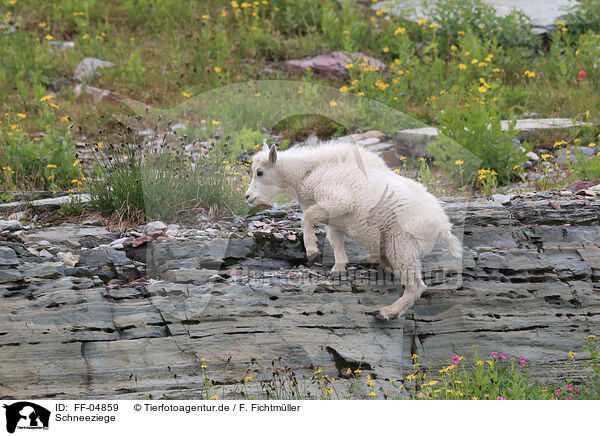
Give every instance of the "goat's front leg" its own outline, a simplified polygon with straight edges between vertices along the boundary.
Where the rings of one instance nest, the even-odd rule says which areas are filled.
[[[343,232],[328,225],[327,228],[327,238],[329,242],[333,249],[335,261],[335,263],[331,270],[331,273],[341,273],[345,272],[348,259],[344,247],[344,234]]]
[[[312,205],[304,211],[302,219],[302,226],[304,243],[309,265],[317,259],[320,254],[317,244],[317,238],[314,229],[314,225],[317,223],[325,223],[328,221],[329,213],[324,209],[318,205]]]

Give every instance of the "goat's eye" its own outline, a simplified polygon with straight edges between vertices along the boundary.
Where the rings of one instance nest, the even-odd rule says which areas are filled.
[[[264,174],[262,170],[258,170],[256,173],[257,176],[260,177],[264,175],[262,174]]]

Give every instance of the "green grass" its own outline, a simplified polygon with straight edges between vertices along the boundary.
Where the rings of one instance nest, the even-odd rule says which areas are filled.
[[[247,176],[239,173],[245,166],[241,163],[233,164],[228,161],[224,152],[229,146],[229,137],[203,144],[198,143],[199,156],[194,160],[184,154],[182,138],[173,133],[158,137],[163,145],[158,147],[151,140],[143,141],[130,128],[123,128],[115,135],[109,135],[102,141],[88,145],[94,154],[97,178],[90,181],[88,188],[92,195],[92,207],[108,217],[116,212],[121,220],[137,220],[141,214],[150,220],[171,220],[200,212],[224,212],[242,214],[248,209],[243,199]]]
[[[114,132],[119,126],[112,114],[131,110],[94,100],[86,95],[76,98],[71,85],[51,92],[52,80],[71,77],[79,61],[87,55],[114,62],[116,66],[86,80],[83,84],[113,91],[123,96],[160,109],[174,108],[207,91],[250,80],[284,78],[331,86],[344,92],[365,96],[428,124],[439,126],[455,143],[438,144],[436,163],[454,183],[482,186],[477,180],[477,169],[495,170],[499,186],[520,179],[524,153],[514,151],[509,144],[516,131],[503,135],[496,126],[498,120],[533,112],[545,117],[560,116],[592,122],[591,131],[560,138],[570,141],[598,135],[600,77],[596,64],[600,55],[599,32],[600,1],[590,1],[570,9],[566,23],[556,23],[556,29],[546,40],[532,32],[527,17],[516,12],[500,18],[490,6],[466,0],[441,0],[429,11],[427,20],[415,23],[349,0],[272,0],[246,3],[211,0],[184,4],[176,1],[126,0],[108,3],[97,0],[77,0],[50,3],[32,0],[4,1],[0,6],[0,29],[16,28],[15,32],[0,32],[0,189],[69,189],[76,177],[98,178],[97,173],[76,174],[70,166],[75,162],[74,143],[84,137],[88,143],[102,141],[102,132]],[[402,123],[376,119],[367,108],[350,124],[321,115],[292,116],[272,126],[261,124],[261,116],[277,111],[275,105],[246,103],[212,113],[213,119],[187,134],[206,139],[226,125],[232,135],[227,160],[233,161],[268,135],[277,134],[288,140],[304,139],[311,131],[327,136],[377,128],[392,132]],[[382,71],[357,65],[348,66],[348,78],[321,77],[310,70],[304,73],[280,71],[274,63],[335,50],[360,51],[382,60],[388,67]],[[138,208],[142,194],[124,178],[111,192],[124,191]],[[76,47],[62,51],[51,47],[52,41],[73,40]],[[598,172],[570,169],[580,177],[591,177]],[[232,203],[231,197],[221,201],[203,200],[203,204]],[[209,197],[221,187],[202,192]],[[578,78],[580,70],[586,73],[585,79]],[[221,123],[210,130],[212,120]],[[466,162],[461,167],[454,164],[457,160]],[[230,185],[240,181],[232,176]],[[533,142],[533,148],[546,145]]]

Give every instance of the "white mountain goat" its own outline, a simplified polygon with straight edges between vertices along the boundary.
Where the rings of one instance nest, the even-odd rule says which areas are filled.
[[[451,224],[436,198],[419,182],[394,174],[376,154],[350,143],[337,145],[325,144],[309,147],[301,147],[281,152],[273,145],[254,155],[252,165],[253,177],[245,196],[250,205],[269,204],[281,193],[297,199],[303,209],[302,227],[309,264],[319,255],[314,224],[327,224],[327,238],[333,249],[335,260],[332,272],[344,271],[348,262],[343,243],[345,234],[371,253],[372,259],[379,259],[382,266],[394,272],[405,286],[404,295],[391,305],[381,308],[376,314],[377,318],[387,320],[402,314],[418,300],[426,287],[421,278],[421,257],[429,252],[438,240],[446,241],[453,256],[460,257],[462,248],[459,240],[451,234]]]

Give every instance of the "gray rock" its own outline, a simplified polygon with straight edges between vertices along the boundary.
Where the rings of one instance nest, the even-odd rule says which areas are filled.
[[[560,164],[564,164],[570,161],[571,162],[576,163],[581,156],[585,159],[591,159],[596,156],[598,147],[572,146],[568,147],[559,149],[556,153],[556,161]]]
[[[72,41],[50,41],[50,46],[52,51],[56,52],[65,51],[67,50],[75,47],[75,43]]]
[[[62,204],[69,203],[73,201],[77,201],[83,204],[88,204],[91,198],[89,194],[75,194],[73,197],[67,196],[52,198],[48,198],[31,201],[22,201],[0,204],[0,213],[12,213],[26,210],[30,208],[34,210],[48,210],[46,209],[54,210],[59,209]]]
[[[22,275],[19,270],[11,269],[0,269],[0,284],[4,283],[15,282],[21,281],[23,279]]]
[[[147,232],[158,231],[167,229],[167,225],[160,221],[152,221],[147,224],[144,229],[146,233]]]
[[[427,151],[427,146],[431,143],[437,141],[439,137],[439,130],[434,127],[424,127],[422,128],[406,129],[396,132],[393,136],[393,140],[396,147],[396,153],[400,156],[404,157],[413,156],[425,157],[429,155]]]
[[[0,230],[11,230],[11,231],[24,229],[20,221],[14,220],[0,220]]]
[[[24,279],[30,281],[33,279],[55,279],[65,275],[65,268],[63,262],[54,262],[48,261],[43,263],[24,263],[20,265],[19,269]]]
[[[67,265],[73,267],[79,262],[80,256],[78,255],[73,255],[72,253],[68,252],[57,252],[57,257]]]
[[[74,94],[77,99],[84,93],[89,96],[96,101],[100,101],[108,103],[118,103],[121,99],[120,95],[112,91],[94,87],[88,85],[84,87],[80,83],[73,88]]]
[[[102,224],[100,220],[94,219],[92,220],[87,220],[82,223],[82,225],[93,226],[101,226]]]
[[[511,200],[511,196],[510,195],[498,194],[493,194],[492,196],[492,200],[496,203],[503,204],[501,205],[510,204]]]
[[[111,62],[101,60],[96,58],[86,57],[80,61],[74,73],[74,78],[79,80],[92,77],[96,74],[98,69],[107,68],[113,68],[115,65]]]
[[[12,248],[5,246],[0,246],[0,266],[18,265],[19,261],[16,253]]]
[[[27,234],[28,240],[33,243],[42,246],[62,245],[68,242],[72,245],[80,245],[85,247],[92,248],[104,243],[108,243],[115,239],[118,234],[108,231],[108,229],[103,227],[82,227],[69,224],[48,228],[30,230]]]
[[[367,65],[383,70],[386,69],[386,64],[370,56],[360,53],[356,53],[336,51],[329,54],[325,54],[307,58],[300,60],[287,60],[282,64],[289,69],[298,69],[303,70],[310,68],[315,72],[336,77],[344,77],[348,76],[348,70],[345,66],[351,63],[359,63],[363,62]]]
[[[183,269],[170,270],[166,271],[165,276],[168,281],[175,283],[188,283],[203,284],[208,283],[209,279],[215,274],[215,270],[201,269],[193,269],[181,268]]]
[[[529,159],[535,161],[539,161],[540,158],[539,157],[535,152],[531,151],[529,152],[527,152],[526,155]]]

